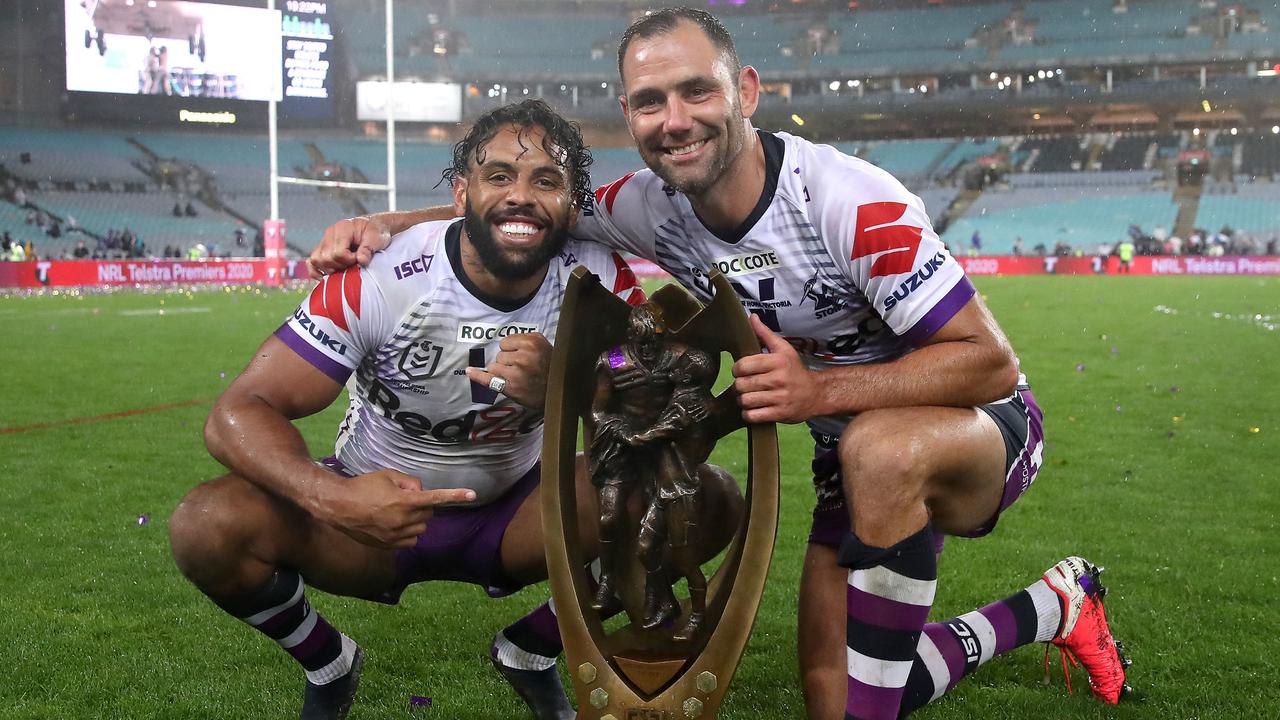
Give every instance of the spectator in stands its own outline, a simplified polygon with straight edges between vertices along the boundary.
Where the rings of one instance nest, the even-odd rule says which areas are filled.
[[[24,189],[18,186],[13,193],[13,202],[20,208],[26,207],[27,203],[26,195]]]
[[[188,201],[185,206],[184,211],[186,217],[197,217],[198,214],[192,203]]]
[[[26,250],[21,242],[12,242],[8,259],[14,262],[20,262],[27,259],[27,255]]]
[[[1047,255],[1047,249],[1044,243],[1039,243],[1033,247],[1033,251],[1036,256],[1043,257]]]
[[[1022,256],[1024,252],[1024,245],[1022,236],[1016,237],[1012,247],[1012,256]]]
[[[1061,239],[1056,242],[1053,254],[1058,257],[1068,257],[1071,255],[1072,249],[1070,245]]]
[[[72,257],[76,259],[84,259],[89,257],[90,251],[84,240],[79,240],[72,252]]]
[[[969,257],[975,257],[981,253],[982,245],[982,241],[980,231],[975,230],[971,238],[970,242]]]
[[[1168,233],[1165,227],[1161,224],[1157,224],[1154,229],[1151,238],[1162,247],[1167,239],[1168,237]]]
[[[5,230],[0,237],[0,256],[6,256],[10,252],[13,241],[9,231]]]

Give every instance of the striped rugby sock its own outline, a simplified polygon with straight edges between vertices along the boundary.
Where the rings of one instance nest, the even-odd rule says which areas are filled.
[[[521,619],[501,631],[495,636],[491,648],[491,656],[504,667],[520,670],[540,671],[554,666],[558,656],[563,653],[563,643],[559,633],[554,600],[548,600]],[[598,558],[587,567],[591,592],[595,592],[602,569]],[[602,619],[606,619],[620,612],[620,609],[604,613]]]
[[[232,601],[219,603],[225,610],[274,640],[303,666],[308,680],[314,684],[323,685],[344,676],[350,669],[356,646],[354,642],[334,629],[311,605],[305,596],[303,580],[295,570],[277,570],[262,587],[246,596]]]
[[[1056,635],[1062,620],[1062,602],[1042,578],[1027,588],[1009,597],[953,619],[927,625],[920,639],[916,657],[902,702],[902,711],[904,715],[940,697],[950,690],[963,678],[994,657],[1016,648],[1035,642],[1047,642]]]
[[[491,648],[491,656],[503,666],[514,669],[540,671],[555,666],[556,658],[564,651],[556,620],[554,600],[549,600],[496,635]]]
[[[921,633],[932,605],[936,588],[937,562],[932,527],[927,526],[889,548],[866,546],[853,533],[846,537],[838,551],[838,564],[850,569],[847,590],[847,654],[848,686],[846,702],[846,720],[896,720]]]

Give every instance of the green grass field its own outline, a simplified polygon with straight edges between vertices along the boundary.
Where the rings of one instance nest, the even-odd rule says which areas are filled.
[[[1265,718],[1280,714],[1280,663],[1273,648],[1280,583],[1280,485],[1275,472],[1280,432],[1280,333],[1266,327],[1280,317],[1280,278],[1041,277],[976,279],[1012,341],[1046,414],[1048,449],[1041,477],[987,539],[949,542],[941,562],[936,619],[954,616],[1021,588],[1066,554],[1081,554],[1108,567],[1108,615],[1132,657],[1130,702],[1111,709],[1094,703],[1078,670],[1068,697],[1053,655],[1054,681],[1044,686],[1040,645],[998,658],[915,718]],[[165,519],[188,488],[221,472],[202,447],[201,426],[210,403],[303,294],[249,289],[215,292],[0,298],[0,326],[5,330],[0,408],[0,596],[0,718],[295,718],[302,673],[277,647],[217,610],[177,573],[169,556]],[[545,585],[494,602],[473,586],[438,583],[415,586],[396,609],[316,594],[312,597],[331,622],[363,643],[369,658],[354,718],[518,718],[523,707],[487,664],[491,634],[546,598]],[[726,718],[800,718],[803,714],[794,645],[796,592],[812,497],[807,471],[810,449],[803,427],[782,427],[782,529],[756,630],[721,715]],[[316,455],[331,451],[340,407],[300,423]],[[432,708],[409,708],[410,695],[432,696]]]

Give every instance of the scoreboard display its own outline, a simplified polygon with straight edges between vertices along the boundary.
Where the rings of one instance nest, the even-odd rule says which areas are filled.
[[[316,120],[333,118],[334,112],[330,72],[334,34],[328,11],[328,3],[314,0],[283,0],[281,24],[283,67],[283,92],[282,115],[287,118]]]
[[[280,121],[324,122],[332,119],[335,111],[331,89],[330,57],[334,34],[328,13],[328,3],[309,0],[284,0],[279,9],[264,9],[265,0],[224,0],[215,3],[190,0],[64,0],[67,100],[64,107],[69,119],[83,117],[159,125],[263,125],[267,119],[266,100],[280,101]]]

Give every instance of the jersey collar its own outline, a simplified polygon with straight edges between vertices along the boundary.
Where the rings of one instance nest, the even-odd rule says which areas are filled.
[[[748,217],[736,227],[728,230],[722,230],[710,227],[694,210],[695,216],[707,231],[726,243],[735,244],[741,241],[767,211],[775,196],[780,176],[785,148],[784,142],[774,134],[757,129],[757,133],[762,145],[766,165],[765,170],[765,186],[759,199]]]

